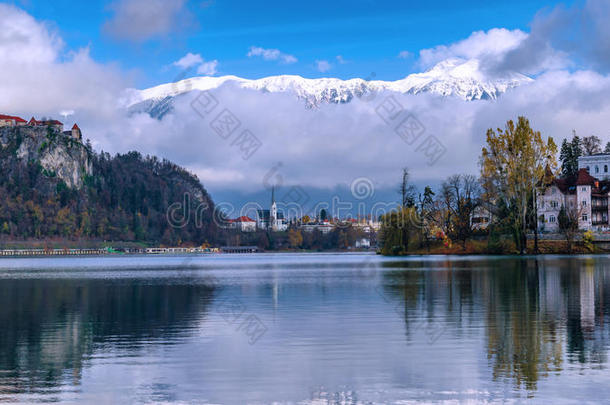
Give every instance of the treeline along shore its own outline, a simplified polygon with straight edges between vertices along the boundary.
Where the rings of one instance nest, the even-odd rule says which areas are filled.
[[[489,129],[486,135],[486,142],[479,157],[480,175],[455,174],[448,177],[437,190],[427,186],[420,192],[411,184],[408,170],[404,169],[400,188],[401,204],[397,209],[383,216],[379,239],[379,251],[385,255],[436,254],[536,254],[593,253],[607,250],[610,232],[608,207],[609,187],[588,173],[589,168],[578,168],[581,157],[601,154],[601,140],[593,135],[581,139],[574,131],[572,141],[563,140],[559,162],[557,158],[558,149],[552,137],[544,138],[540,132],[532,129],[527,118],[519,116],[517,122],[508,121],[503,128]],[[605,152],[610,155],[610,142],[606,145]],[[608,164],[602,171],[608,172]]]
[[[365,232],[355,226],[337,226],[329,232],[303,232],[309,218],[293,218],[282,231],[266,229],[248,233],[220,226],[211,197],[195,175],[169,161],[134,152],[113,155],[93,151],[89,141],[83,141],[80,132],[76,137],[51,126],[30,126],[0,127],[0,256],[23,255],[29,250],[31,255],[64,254],[105,254],[111,252],[146,253],[155,248],[204,249],[226,246],[254,246],[256,251],[321,251],[375,250],[383,255],[450,254],[588,253],[605,250],[602,236],[583,225],[584,213],[577,208],[557,206],[557,215],[541,215],[539,209],[541,196],[557,184],[568,184],[571,178],[579,178],[578,157],[601,151],[599,138],[592,136],[581,139],[575,134],[570,142],[564,141],[558,163],[556,145],[552,137],[545,138],[531,127],[526,117],[519,117],[516,122],[508,121],[503,128],[489,129],[479,158],[480,174],[450,174],[437,190],[427,185],[420,191],[412,184],[408,169],[403,169],[400,184],[400,202],[395,209],[376,219],[381,227]],[[197,213],[197,221],[187,221],[178,227],[168,221],[168,209],[175,204],[182,204],[183,211]],[[605,147],[610,154],[610,143]]]

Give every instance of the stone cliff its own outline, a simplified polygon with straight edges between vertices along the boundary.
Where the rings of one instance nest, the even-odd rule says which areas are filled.
[[[20,126],[22,127],[0,127],[0,144],[3,159],[16,159],[26,163],[30,162],[40,164],[43,170],[43,174],[48,177],[56,177],[64,182],[68,187],[79,189],[83,186],[85,177],[92,174],[91,151],[81,142],[64,133],[45,127]]]

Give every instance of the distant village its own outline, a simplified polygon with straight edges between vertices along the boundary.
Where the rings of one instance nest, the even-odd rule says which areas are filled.
[[[380,230],[381,224],[378,220],[369,216],[365,218],[357,218],[342,219],[327,216],[326,210],[321,210],[317,217],[313,218],[306,216],[300,218],[287,219],[282,211],[278,210],[277,204],[274,197],[274,191],[272,190],[270,209],[265,209],[257,210],[255,219],[245,216],[225,220],[224,229],[231,229],[247,233],[259,231],[286,232],[289,228],[297,229],[304,232],[310,233],[316,231],[322,234],[327,234],[337,228],[343,228],[350,227],[353,229],[359,230],[366,235],[370,235]],[[354,248],[371,248],[371,237],[363,237],[355,241]]]
[[[72,129],[68,131],[64,131],[64,124],[58,120],[50,119],[45,119],[37,120],[33,117],[28,121],[20,117],[0,114],[0,127],[45,127],[50,128],[55,131],[71,137],[74,139],[82,142],[82,134],[80,129],[75,122]]]

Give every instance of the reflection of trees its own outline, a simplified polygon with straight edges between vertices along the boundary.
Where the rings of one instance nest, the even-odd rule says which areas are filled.
[[[138,284],[132,281],[76,280],[3,280],[0,284],[0,369],[14,371],[0,375],[0,386],[5,393],[25,392],[56,387],[63,378],[67,378],[66,371],[71,371],[71,378],[79,382],[83,364],[91,355],[95,346],[107,346],[129,342],[128,350],[137,350],[143,343],[154,340],[172,341],[200,317],[211,297],[212,288],[204,285],[152,285]]]
[[[539,269],[534,260],[515,260],[495,271],[492,275],[486,274],[489,278],[489,290],[486,298],[487,354],[492,366],[494,379],[508,377],[513,379],[517,387],[524,387],[529,390],[535,390],[540,377],[547,376],[549,372],[561,370],[562,361],[562,339],[559,335],[557,319],[545,316],[540,310],[540,300]]]
[[[610,286],[604,278],[603,263],[577,258],[545,259],[506,258],[498,260],[409,261],[383,263],[384,266],[397,269],[385,273],[384,289],[401,300],[399,307],[404,309],[407,340],[412,340],[413,321],[418,317],[442,319],[445,327],[452,327],[447,332],[458,336],[469,328],[463,326],[463,322],[478,323],[484,321],[487,340],[485,351],[495,380],[510,379],[519,389],[536,390],[539,379],[562,370],[565,360],[600,365],[607,362],[605,343],[610,332],[604,322],[608,305],[604,300]]]

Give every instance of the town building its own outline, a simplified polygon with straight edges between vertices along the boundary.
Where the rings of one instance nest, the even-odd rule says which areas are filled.
[[[326,234],[330,232],[336,227],[327,220],[323,221],[304,224],[302,224],[299,228],[305,232],[309,232],[318,231],[322,233],[322,234]]]
[[[471,226],[473,230],[483,230],[487,229],[493,219],[491,210],[484,205],[477,205],[474,209],[471,215]]]
[[[609,221],[608,200],[610,189],[610,181],[597,179],[590,174],[586,168],[580,168],[576,176],[561,178],[553,178],[537,194],[537,211],[539,232],[559,232],[558,216],[563,205],[570,216],[578,218],[578,229],[583,230],[589,230],[602,231],[609,230]]]
[[[590,175],[597,177],[597,178],[606,179],[610,178],[610,154],[605,153],[601,153],[592,155],[579,157],[578,162],[578,169],[586,169]]]
[[[355,246],[356,248],[369,249],[371,246],[370,239],[366,238],[362,238],[355,241]]]
[[[27,124],[25,120],[20,117],[0,114],[0,127],[8,127],[23,126]]]
[[[72,128],[71,131],[66,131],[64,132],[66,135],[70,135],[73,139],[79,140],[77,141],[82,141],[82,134],[80,129],[76,123],[75,123]]]
[[[28,121],[27,121],[20,117],[0,114],[0,127],[15,127],[19,126],[42,127],[49,127],[57,132],[61,132],[65,135],[70,137],[82,143],[82,133],[76,122],[70,131],[63,131],[64,126],[62,122],[52,119],[37,120],[33,117]]]
[[[284,216],[282,212],[278,210],[277,205],[275,201],[274,194],[274,188],[272,188],[272,192],[271,205],[269,210],[257,210],[257,228],[264,230],[270,230],[276,232],[286,231],[288,229],[288,225]]]
[[[50,127],[55,130],[59,132],[63,132],[63,123],[57,120],[50,119],[40,120],[36,120],[33,116],[27,124],[29,126],[41,126]]]
[[[252,232],[256,231],[256,227],[257,225],[256,221],[252,219],[247,216],[242,216],[235,219],[229,220],[229,223],[233,225],[229,227],[238,230],[242,232]]]

